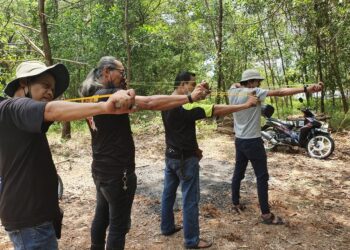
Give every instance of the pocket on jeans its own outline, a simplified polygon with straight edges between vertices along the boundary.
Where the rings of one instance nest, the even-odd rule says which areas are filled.
[[[33,238],[36,239],[49,238],[53,236],[55,236],[55,234],[52,222],[46,222],[42,224],[34,227],[32,229]]]

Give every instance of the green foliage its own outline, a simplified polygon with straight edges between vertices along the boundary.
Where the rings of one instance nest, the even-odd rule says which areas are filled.
[[[13,78],[14,74],[13,72],[19,61],[35,58],[36,55],[32,55],[32,50],[26,45],[20,32],[22,31],[16,23],[24,23],[35,28],[37,21],[37,17],[35,11],[37,7],[37,3],[29,0],[20,0],[18,1],[8,1],[1,3],[2,12],[0,14],[0,94],[7,83]],[[32,39],[34,40],[39,37],[39,33],[32,32]],[[27,32],[22,32],[23,34],[27,34]]]
[[[342,116],[349,105],[350,76],[348,72],[350,65],[350,6],[346,1],[298,0],[287,1],[239,0],[237,1],[223,1],[224,10],[223,17],[222,71],[225,88],[238,81],[243,70],[254,67],[265,75],[265,87],[274,88],[307,84],[321,80],[325,82],[326,91],[330,91],[331,95],[341,90],[347,95],[342,102],[326,99],[317,101],[318,108],[329,113],[336,114],[335,123],[342,121]],[[174,77],[180,70],[189,70],[195,72],[198,80],[205,79],[216,89],[218,75],[216,42],[218,37],[219,0],[198,1],[194,0],[129,0],[128,24],[131,52],[131,86],[141,95],[172,93]],[[116,56],[126,65],[127,60],[125,30],[125,1],[78,0],[62,1],[48,0],[46,4],[46,15],[49,31],[50,45],[55,62],[62,62],[67,66],[71,74],[71,83],[65,97],[76,97],[80,85],[90,70],[94,67],[101,56],[108,55]],[[4,1],[0,15],[0,91],[4,88],[5,84],[13,78],[15,68],[21,61],[31,59],[44,59],[28,43],[21,34],[27,37],[41,49],[43,40],[35,29],[39,29],[37,1],[24,0]],[[298,104],[286,97],[278,100],[279,112],[281,116],[296,113]],[[145,114],[135,115],[136,124],[147,123],[147,119],[142,118]]]
[[[332,118],[329,122],[330,126],[331,127],[333,131],[350,130],[350,117],[349,113],[345,114],[342,112],[336,112],[332,114]]]
[[[161,114],[160,112],[151,111],[143,110],[145,111],[141,111],[131,114],[130,117],[131,125],[133,133],[138,134],[146,133],[149,132],[154,133],[154,131],[149,131],[149,128],[153,130],[157,128],[163,131],[163,125],[162,121]]]
[[[80,121],[75,121],[71,122],[71,133],[80,132],[88,132],[88,125],[87,125],[85,120],[78,120]],[[56,134],[60,134],[62,129],[62,123],[58,122],[54,122],[50,127],[48,133]]]

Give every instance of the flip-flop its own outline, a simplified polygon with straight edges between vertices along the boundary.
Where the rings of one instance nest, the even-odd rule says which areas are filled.
[[[174,229],[171,231],[166,233],[162,233],[162,235],[167,236],[173,235],[174,234],[179,231],[184,227],[180,225],[175,225]]]
[[[185,246],[187,250],[188,249],[200,249],[207,248],[211,247],[213,243],[210,241],[205,240],[203,239],[199,239],[199,241],[197,245],[193,246]]]
[[[281,217],[277,216],[275,216],[272,212],[271,215],[269,218],[263,218],[262,216],[262,221],[260,221],[264,224],[271,225],[281,225],[285,224],[285,223]]]

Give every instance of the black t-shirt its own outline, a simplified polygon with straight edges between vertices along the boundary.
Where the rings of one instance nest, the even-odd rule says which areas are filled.
[[[57,175],[45,133],[51,123],[44,123],[44,112],[46,103],[42,102],[38,102],[28,98],[14,98],[4,100],[0,102],[0,176],[1,180],[0,189],[0,217],[3,225],[6,229],[11,230],[34,226],[54,219],[58,212]]]
[[[87,119],[92,138],[92,150],[93,154],[92,171],[93,175],[100,178],[107,179],[113,178],[117,175],[118,177],[126,168],[129,174],[135,171],[135,148],[128,114],[122,114],[120,115],[98,115],[91,118]],[[101,89],[96,92],[95,95],[100,95],[111,94],[117,91],[119,89]]]
[[[165,129],[166,145],[175,149],[188,152],[193,152],[198,149],[198,145],[196,137],[196,128],[195,124],[196,120],[197,120],[212,116],[213,106],[214,105],[210,105],[198,103],[191,104],[186,104],[182,106],[166,111],[162,111],[162,116],[163,122]]]

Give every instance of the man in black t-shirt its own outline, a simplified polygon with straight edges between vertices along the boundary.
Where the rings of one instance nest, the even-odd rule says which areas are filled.
[[[28,61],[20,64],[16,70],[16,78],[7,85],[4,91],[11,98],[5,99],[1,98],[0,107],[0,219],[16,249],[58,249],[56,237],[60,236],[60,219],[62,218],[58,204],[57,187],[58,183],[56,170],[54,165],[46,136],[46,132],[53,121],[67,121],[79,119],[98,114],[117,114],[130,112],[129,106],[133,105],[135,93],[131,90],[118,92],[110,97],[106,103],[70,103],[62,101],[51,101],[64,93],[69,84],[69,74],[67,68],[62,64],[58,64],[48,67],[43,63],[35,61]]]
[[[130,126],[130,122],[128,114],[120,115],[98,115],[87,119],[92,137],[92,151],[93,155],[92,168],[92,174],[96,187],[96,208],[94,217],[91,228],[91,250],[104,250],[106,244],[106,249],[124,249],[125,245],[125,237],[128,232],[131,225],[130,215],[136,187],[135,162],[135,148]],[[113,56],[106,56],[101,58],[96,68],[91,71],[83,83],[81,94],[84,96],[109,94],[118,91],[126,86],[125,81],[125,70],[123,64]],[[173,108],[189,102],[191,100],[199,100],[205,97],[207,91],[202,85],[198,85],[196,89],[189,96],[183,95],[171,96],[165,95],[143,96],[135,96],[135,103],[134,110],[144,109],[151,110],[163,110]],[[109,232],[106,238],[106,231],[109,226]]]
[[[198,219],[199,211],[198,206],[200,193],[199,188],[199,161],[202,157],[202,152],[198,147],[195,125],[196,120],[214,116],[221,116],[233,113],[250,107],[256,105],[257,99],[254,95],[250,95],[246,103],[238,105],[217,105],[197,103],[189,103],[177,108],[162,112],[162,117],[165,129],[166,149],[164,188],[162,198],[161,229],[162,234],[167,236],[173,234],[182,229],[182,226],[175,225],[173,209],[176,196],[177,187],[181,184],[183,211],[184,245],[188,248],[206,248],[211,247],[212,243],[199,238],[199,223]],[[174,88],[173,96],[189,94],[193,91],[196,85],[195,74],[188,72],[182,72],[176,76]]]

